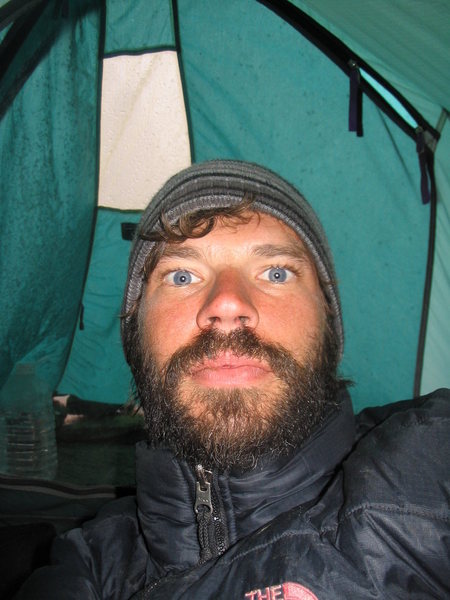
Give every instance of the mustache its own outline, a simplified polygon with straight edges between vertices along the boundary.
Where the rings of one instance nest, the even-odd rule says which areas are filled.
[[[229,352],[238,357],[244,356],[253,359],[259,360],[268,364],[275,375],[281,376],[288,366],[298,366],[297,362],[288,351],[279,345],[262,341],[251,329],[244,327],[225,333],[214,328],[200,332],[194,340],[176,351],[163,368],[162,375],[165,385],[170,386],[179,380],[180,375],[189,373],[192,368],[206,358],[213,361],[220,353]]]

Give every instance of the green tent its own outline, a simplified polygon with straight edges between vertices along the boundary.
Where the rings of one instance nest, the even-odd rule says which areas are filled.
[[[0,276],[0,472],[4,459],[7,422],[2,419],[3,402],[18,366],[35,369],[50,398],[52,390],[68,404],[57,416],[58,483],[0,476],[0,506],[1,544],[8,559],[21,551],[15,565],[3,560],[0,595],[7,598],[36,565],[35,554],[45,561],[44,541],[93,515],[106,500],[124,492],[117,486],[133,484],[133,440],[144,433],[132,414],[120,409],[132,394],[130,373],[121,353],[119,318],[131,234],[142,209],[169,176],[193,162],[216,158],[234,158],[257,162],[276,171],[301,189],[318,213],[330,238],[340,282],[346,339],[341,373],[355,382],[351,392],[356,409],[382,404],[450,385],[450,300],[450,129],[448,107],[450,95],[450,2],[441,0],[0,0]],[[87,417],[76,427],[79,412]]]
[[[119,317],[132,225],[152,195],[170,175],[193,162],[216,158],[235,158],[258,162],[276,171],[297,186],[315,207],[329,235],[341,288],[346,340],[342,374],[354,380],[353,399],[356,408],[393,401],[449,385],[450,189],[450,136],[447,107],[450,89],[450,6],[447,0],[227,0],[13,0],[0,2],[0,111],[1,203],[0,388],[18,363],[36,364],[39,374],[55,392],[104,403],[124,404],[130,396],[130,374],[121,353]]]

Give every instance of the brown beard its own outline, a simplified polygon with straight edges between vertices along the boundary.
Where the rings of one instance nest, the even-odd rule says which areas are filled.
[[[282,347],[261,341],[249,328],[237,329],[228,334],[213,329],[203,332],[190,344],[178,350],[160,372],[157,368],[150,351],[142,351],[142,342],[136,328],[133,352],[132,368],[139,396],[143,406],[150,444],[170,448],[176,455],[192,464],[201,464],[207,468],[216,468],[222,471],[237,468],[245,470],[253,468],[261,457],[268,454],[273,456],[286,455],[303,443],[336,405],[336,395],[340,384],[336,376],[336,345],[328,327],[322,341],[316,343],[302,366]],[[188,388],[186,377],[191,369],[207,357],[211,359],[225,351],[266,362],[275,376],[276,388],[265,391],[258,388]],[[195,418],[190,410],[195,402],[196,408]]]

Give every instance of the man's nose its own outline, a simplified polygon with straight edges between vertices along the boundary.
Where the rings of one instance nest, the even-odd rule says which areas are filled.
[[[246,326],[255,328],[259,321],[259,315],[250,297],[249,285],[241,274],[233,269],[227,269],[222,271],[217,275],[205,301],[197,315],[197,324],[201,330],[212,327],[227,332]]]

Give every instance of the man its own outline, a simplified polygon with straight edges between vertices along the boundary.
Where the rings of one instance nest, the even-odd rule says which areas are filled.
[[[146,418],[148,442],[137,447],[137,498],[126,498],[105,507],[97,518],[54,543],[54,565],[36,573],[23,589],[21,597],[78,599],[179,598],[288,599],[409,598],[446,598],[450,593],[448,572],[449,516],[449,393],[444,391],[410,402],[365,411],[355,422],[345,384],[336,374],[343,347],[341,313],[332,257],[319,221],[303,197],[280,177],[256,165],[231,161],[215,161],[191,167],[169,181],[144,212],[132,249],[123,309],[122,336],[126,356],[132,370]]]

